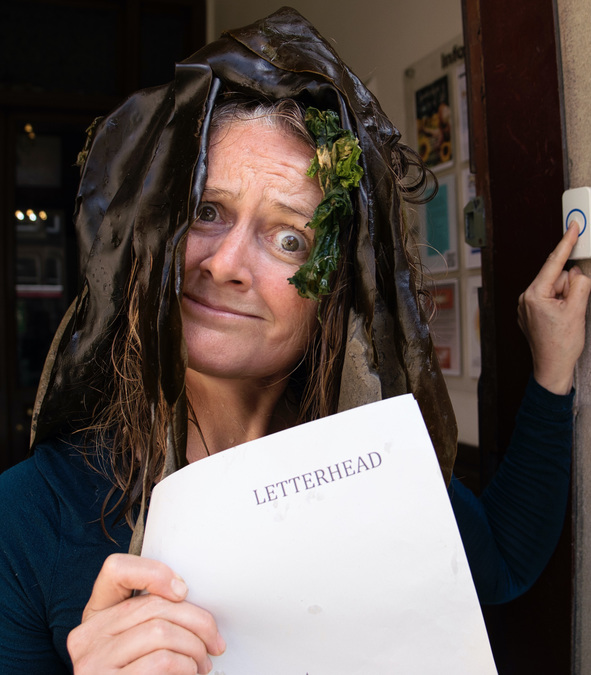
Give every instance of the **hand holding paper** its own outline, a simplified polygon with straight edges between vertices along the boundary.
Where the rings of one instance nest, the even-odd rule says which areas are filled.
[[[193,464],[165,479],[153,492],[142,555],[164,561],[180,573],[189,585],[188,599],[210,610],[229,646],[223,655],[212,659],[217,675],[365,675],[369,673],[417,675],[446,672],[486,675],[496,672],[468,566],[436,458],[416,402],[408,395],[371,404],[250,442]]]
[[[68,645],[76,675],[115,672],[125,667],[140,668],[142,672],[167,668],[176,673],[194,673],[197,666],[200,673],[209,672],[212,665],[207,653],[221,654],[226,646],[218,633],[215,621],[209,612],[186,601],[187,585],[169,567],[157,561],[131,555],[115,554],[107,558],[97,579],[90,599],[84,611],[82,624],[70,633]],[[134,589],[142,589],[147,592],[141,596],[131,597]]]

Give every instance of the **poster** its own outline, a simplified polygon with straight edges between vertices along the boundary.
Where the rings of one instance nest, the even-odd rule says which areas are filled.
[[[159,482],[152,495],[142,554],[165,562],[184,578],[189,588],[189,600],[211,611],[228,646],[225,654],[212,658],[214,675],[439,675],[443,672],[458,675],[492,675],[496,672],[480,608],[449,499],[424,421],[413,395],[404,395],[369,404],[252,441],[191,464]]]
[[[434,317],[431,322],[431,333],[435,349],[442,372],[447,375],[461,375],[461,337],[458,286],[458,279],[435,284],[432,293],[432,302],[435,310]]]
[[[451,271],[458,269],[457,216],[455,178],[453,173],[439,178],[439,188],[436,197],[425,204],[422,221],[423,235],[425,246],[421,252],[421,257],[425,266],[430,273]]]
[[[428,167],[435,169],[442,169],[451,165],[453,158],[452,131],[453,125],[448,76],[446,75],[417,90],[415,94],[415,102],[418,151],[421,157]]]

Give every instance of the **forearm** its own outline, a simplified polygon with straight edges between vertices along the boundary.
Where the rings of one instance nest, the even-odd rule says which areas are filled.
[[[499,470],[479,500],[455,479],[450,487],[450,496],[481,603],[506,602],[526,591],[534,582],[544,568],[555,548],[562,529],[569,490],[572,431],[572,396],[555,396],[531,381],[519,412],[512,440]]]

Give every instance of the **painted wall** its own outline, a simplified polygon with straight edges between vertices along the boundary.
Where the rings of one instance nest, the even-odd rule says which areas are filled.
[[[335,49],[352,70],[364,81],[379,99],[386,113],[407,137],[403,92],[403,72],[406,67],[462,32],[462,24],[460,0],[416,0],[412,2],[397,0],[386,3],[381,0],[292,0],[288,4],[296,9],[312,22],[322,35],[333,42]],[[276,0],[210,0],[212,16],[213,37],[218,36],[222,30],[246,25],[271,13],[283,5]]]

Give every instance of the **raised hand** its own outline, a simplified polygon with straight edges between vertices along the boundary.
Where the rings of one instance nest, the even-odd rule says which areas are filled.
[[[573,382],[574,366],[584,347],[586,310],[591,289],[591,280],[576,266],[566,272],[563,268],[577,240],[578,230],[576,224],[569,228],[558,245],[550,255],[533,282],[519,298],[518,307],[518,322],[529,343],[533,360],[533,375],[539,384],[555,394],[565,394],[570,392]]]

